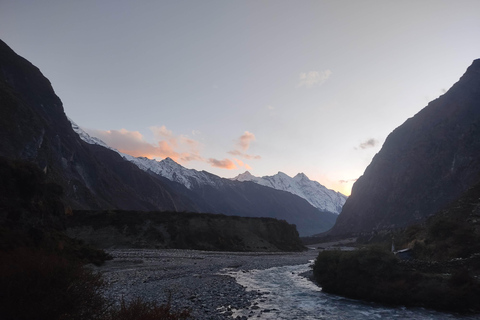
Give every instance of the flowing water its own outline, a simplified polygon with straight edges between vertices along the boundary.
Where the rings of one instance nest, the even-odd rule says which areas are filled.
[[[225,270],[226,274],[235,278],[237,282],[245,287],[249,291],[256,291],[261,293],[249,309],[235,311],[233,318],[237,316],[246,316],[250,319],[329,319],[333,320],[346,319],[425,319],[479,319],[479,316],[464,316],[438,312],[421,308],[407,308],[403,307],[393,308],[371,303],[358,301],[323,293],[320,288],[300,274],[309,271],[309,264],[303,265],[276,267],[264,270],[253,270],[248,272],[240,271]]]

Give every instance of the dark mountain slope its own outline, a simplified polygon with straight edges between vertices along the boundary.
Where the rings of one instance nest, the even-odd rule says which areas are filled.
[[[35,66],[15,53],[4,43],[0,41],[0,155],[10,159],[29,161],[39,166],[46,174],[46,180],[60,185],[64,191],[64,202],[73,209],[117,209],[137,211],[146,211],[207,212],[254,217],[270,217],[282,219],[295,224],[302,235],[308,235],[328,230],[334,223],[336,216],[332,214],[322,213],[298,196],[252,183],[245,183],[218,178],[221,188],[203,187],[193,190],[151,172],[146,172],[124,159],[117,153],[101,146],[85,143],[74,131],[64,112],[62,103],[55,93],[50,83]]]
[[[389,135],[380,151],[374,158],[362,177],[354,184],[351,195],[346,202],[330,234],[335,235],[366,232],[383,229],[402,227],[424,219],[437,212],[443,207],[460,196],[478,181],[480,176],[480,60],[475,60],[458,82],[445,94],[432,102],[412,118],[396,129]]]
[[[332,227],[338,215],[330,212],[321,212],[310,204],[304,199],[285,191],[276,190],[268,187],[262,186],[253,182],[241,182],[218,178],[218,182],[216,187],[206,185],[197,187],[193,191],[201,198],[207,200],[209,208],[209,212],[250,217],[270,217],[284,220],[296,225],[301,236],[310,235],[326,231]]]
[[[67,203],[74,208],[117,208],[139,210],[197,210],[196,206],[189,199],[171,191],[167,181],[161,181],[140,170],[135,166],[125,161],[115,152],[87,144],[81,140],[73,130],[63,111],[62,103],[53,90],[50,83],[35,66],[15,53],[4,43],[0,41],[0,155],[10,158],[30,161],[36,164],[47,173],[47,179],[57,183],[63,187]]]

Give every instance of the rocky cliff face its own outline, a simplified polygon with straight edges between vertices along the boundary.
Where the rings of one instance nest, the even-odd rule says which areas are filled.
[[[67,219],[67,234],[72,237],[101,248],[170,248],[221,251],[297,251],[304,250],[295,227],[286,222],[268,218],[248,218],[211,214],[162,212],[101,211],[97,212],[77,211]]]
[[[464,192],[480,179],[480,60],[475,60],[458,82],[446,93],[434,101],[391,133],[386,140],[381,150],[352,188],[352,194],[347,200],[330,234],[335,235],[366,232],[383,229],[401,227],[420,221],[437,212],[443,207],[460,196]]]

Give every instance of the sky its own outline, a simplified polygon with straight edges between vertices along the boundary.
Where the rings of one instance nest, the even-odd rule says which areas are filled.
[[[187,168],[205,170],[223,177],[231,178],[247,170],[256,176],[273,175],[280,171],[292,176],[300,172],[328,187],[349,195],[354,181],[359,177],[380,149],[388,134],[450,88],[461,76],[474,59],[480,58],[480,0],[332,1],[130,1],[16,0],[0,2],[0,38],[19,54],[37,66],[50,81],[68,116],[87,132],[123,152],[159,160],[170,157]]]

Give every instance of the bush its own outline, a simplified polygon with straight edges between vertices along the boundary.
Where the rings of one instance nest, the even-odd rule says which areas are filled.
[[[73,261],[46,251],[27,248],[18,248],[8,252],[0,250],[0,319],[5,320],[44,320],[151,320],[164,320],[187,319],[189,315],[188,311],[177,312],[172,310],[170,303],[159,306],[152,302],[145,302],[139,299],[126,303],[122,301],[119,307],[112,307],[114,303],[103,298],[104,282],[100,275],[81,265],[77,260]]]
[[[386,295],[383,289],[389,290],[385,284],[388,281],[398,284],[400,269],[396,262],[396,259],[394,255],[380,248],[376,247],[374,248],[357,250],[355,251],[324,251],[320,253],[315,262],[313,270],[315,279],[321,284],[323,291],[340,294],[353,298],[362,299],[368,299],[373,295],[379,300],[385,302],[394,302],[391,295]],[[375,288],[375,292],[371,292],[373,284],[379,284]]]
[[[459,270],[449,277],[444,275],[431,273],[421,273],[402,267],[392,253],[376,248],[369,248],[350,252],[340,251],[324,251],[318,255],[313,268],[315,278],[325,292],[337,294],[352,298],[373,301],[390,304],[427,307],[441,310],[467,312],[473,311],[478,312],[480,308],[478,304],[480,300],[480,285],[476,279],[469,274],[468,270]]]
[[[18,248],[9,252],[0,252],[0,313],[0,319],[40,319],[94,319],[106,309],[106,302],[102,296],[103,280],[99,274],[95,274],[77,263],[71,262],[57,255],[25,248]]]

